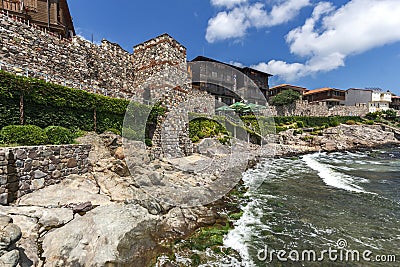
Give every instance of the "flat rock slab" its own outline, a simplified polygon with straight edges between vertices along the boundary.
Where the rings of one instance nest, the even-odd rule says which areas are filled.
[[[111,203],[109,197],[99,194],[99,189],[93,180],[91,180],[84,176],[72,175],[57,185],[52,185],[21,197],[18,203],[21,206],[30,206],[53,207],[58,207],[70,204],[76,204],[90,202],[94,205],[106,205]]]
[[[178,158],[172,159],[168,159],[168,162],[178,169],[184,171],[195,172],[202,171],[213,162],[213,159],[209,157],[198,154],[193,154],[193,155],[185,157]]]
[[[104,195],[88,193],[87,191],[68,188],[61,186],[55,185],[57,186],[50,186],[46,188],[24,196],[19,200],[19,205],[24,206],[30,206],[35,205],[43,207],[56,207],[63,206],[74,203],[78,204],[79,203],[90,202],[94,205],[106,205],[111,203],[109,197]]]
[[[44,252],[42,256],[46,257],[46,266],[90,266],[94,267],[107,266],[112,263],[116,266],[147,266],[148,262],[144,262],[146,251],[151,252],[156,245],[152,237],[155,232],[157,217],[149,214],[147,210],[138,205],[130,205],[115,204],[99,207],[89,212],[84,216],[78,216],[72,221],[63,227],[48,233],[45,237],[43,243]]]

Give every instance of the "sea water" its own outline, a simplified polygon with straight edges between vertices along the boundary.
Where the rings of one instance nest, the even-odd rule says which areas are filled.
[[[356,152],[319,153],[306,155],[293,159],[283,158],[263,161],[254,169],[247,171],[244,175],[244,181],[249,187],[254,181],[265,180],[258,188],[247,193],[250,200],[243,205],[244,216],[235,223],[235,228],[225,238],[225,246],[238,250],[241,259],[225,259],[219,266],[400,266],[400,147]]]

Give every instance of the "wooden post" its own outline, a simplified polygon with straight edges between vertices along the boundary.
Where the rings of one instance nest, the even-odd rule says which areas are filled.
[[[24,101],[23,92],[21,92],[20,99],[20,125],[24,125]]]
[[[96,133],[97,129],[97,116],[96,107],[94,110],[94,119],[93,117],[94,121],[94,130]]]
[[[50,0],[47,0],[47,8],[48,22],[48,27],[50,30]]]

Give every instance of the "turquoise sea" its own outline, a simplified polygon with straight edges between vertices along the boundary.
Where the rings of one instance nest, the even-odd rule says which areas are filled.
[[[293,159],[283,158],[263,161],[254,169],[247,171],[244,175],[244,181],[248,187],[262,180],[262,185],[247,193],[249,200],[243,204],[244,215],[236,224],[235,228],[225,238],[225,245],[238,251],[241,256],[241,261],[234,258],[222,259],[218,266],[400,266],[400,147],[354,152],[317,153],[302,156]]]

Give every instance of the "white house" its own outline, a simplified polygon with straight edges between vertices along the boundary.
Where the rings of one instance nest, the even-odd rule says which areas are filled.
[[[372,112],[388,110],[390,104],[392,100],[392,95],[390,91],[384,92],[381,90],[367,89],[363,89],[351,88],[346,91],[346,95],[345,104],[347,106],[352,106],[367,105],[369,109],[369,112]]]

